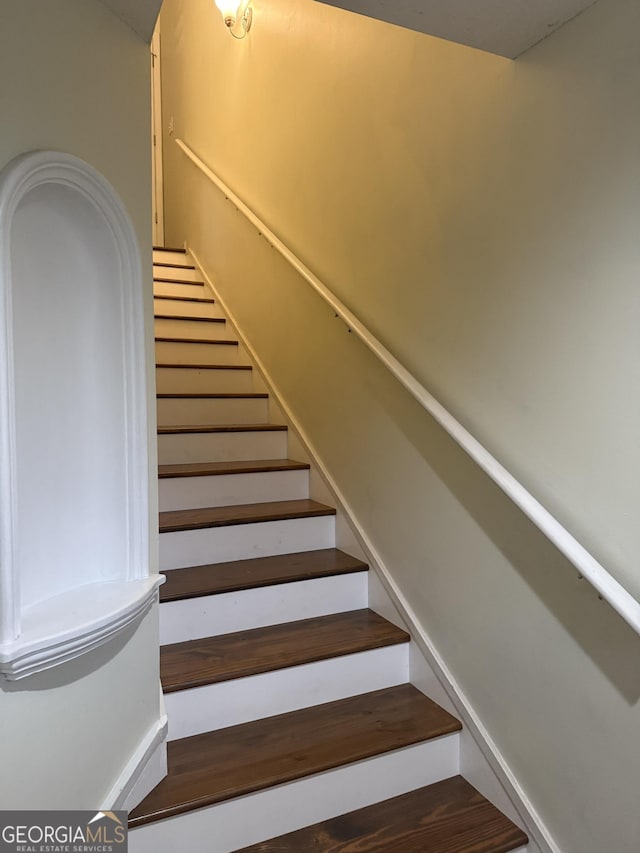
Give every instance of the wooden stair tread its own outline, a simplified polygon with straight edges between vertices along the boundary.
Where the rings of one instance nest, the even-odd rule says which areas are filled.
[[[165,573],[166,581],[159,589],[161,603],[262,587],[365,571],[369,568],[365,563],[337,549],[320,550],[242,560],[170,570]]]
[[[280,424],[268,424],[229,424],[170,426],[160,426],[156,429],[159,435],[178,434],[219,433],[225,433],[287,431],[287,426]]]
[[[237,340],[197,338],[191,338],[182,336],[164,335],[164,336],[155,336],[155,342],[169,342],[176,343],[199,344],[223,345],[232,346],[238,346],[238,342]]]
[[[168,775],[130,814],[129,825],[133,827],[209,805],[392,751],[460,730],[459,722],[412,686],[407,684],[174,741],[168,744]]]
[[[212,370],[252,371],[252,365],[222,364],[182,363],[174,363],[156,362],[156,368],[161,369],[187,369]]]
[[[160,277],[153,275],[153,282],[174,284],[195,285],[204,286],[204,281],[197,281],[180,279],[163,277]]]
[[[529,843],[526,835],[461,776],[456,776],[420,789],[264,842],[245,848],[237,853],[300,853],[304,851],[318,851],[322,853],[435,853],[507,853]]]
[[[362,609],[193,640],[162,646],[160,650],[160,672],[163,691],[167,693],[236,679],[407,642],[411,639],[407,633],[369,609]]]
[[[268,393],[264,392],[161,392],[156,394],[157,399],[268,399]]]
[[[161,251],[175,253],[186,254],[186,250],[184,247],[180,248],[169,247],[163,246],[158,246],[154,245],[153,248],[154,251]]]
[[[180,510],[167,511],[159,513],[160,523],[160,533],[165,533],[225,526],[333,515],[337,512],[333,508],[308,499],[296,500]]]
[[[153,315],[155,319],[168,320],[177,320],[193,322],[198,322],[220,324],[225,324],[226,320],[223,318],[217,318],[195,316],[191,315],[183,315],[157,312]]]
[[[169,263],[162,261],[155,261],[154,259],[153,264],[154,267],[160,267],[174,269],[189,269],[194,270],[196,269],[195,265],[184,263],[183,264],[177,263]]]
[[[154,294],[153,298],[157,300],[171,300],[176,301],[209,304],[215,304],[215,299],[210,297],[190,296],[176,295],[158,294]]]
[[[310,468],[310,464],[288,459],[270,459],[266,460],[237,461],[225,462],[208,462],[158,465],[158,475],[160,479],[169,478],[228,475],[305,470]]]

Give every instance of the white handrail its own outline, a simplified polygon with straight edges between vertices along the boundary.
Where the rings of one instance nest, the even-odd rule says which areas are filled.
[[[578,570],[581,577],[589,581],[598,592],[636,632],[640,635],[640,604],[575,538],[551,513],[468,432],[359,320],[237,195],[180,139],[176,139],[176,144],[197,167],[256,228],[260,233],[330,306],[363,343],[389,370],[404,387]]]

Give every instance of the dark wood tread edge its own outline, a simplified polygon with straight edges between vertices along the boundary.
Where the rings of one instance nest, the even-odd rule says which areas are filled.
[[[461,776],[455,776],[428,786],[316,824],[282,836],[244,848],[236,853],[300,853],[304,851],[325,851],[329,853],[363,853],[368,850],[401,852],[407,850],[434,853],[508,853],[529,843],[527,835],[487,800]]]
[[[222,318],[216,318],[193,316],[159,313],[154,313],[154,319],[167,320],[181,320],[193,322],[200,322],[222,324],[226,324],[226,319]]]
[[[215,299],[210,297],[188,296],[165,294],[154,294],[153,298],[157,300],[171,300],[176,301],[197,303],[206,304],[215,304]]]
[[[220,476],[292,471],[309,470],[309,463],[286,459],[239,461],[166,464],[158,466],[158,479],[170,479],[209,476]]]
[[[160,277],[154,276],[152,281],[159,283],[163,283],[185,285],[195,285],[204,287],[204,281],[198,281],[186,280],[171,278]]]
[[[367,564],[337,549],[322,549],[313,551],[301,552],[169,570],[165,572],[166,581],[159,589],[161,603],[265,587],[287,583],[298,582],[361,572],[369,570]]]
[[[168,393],[165,392],[156,394],[157,399],[268,399],[268,393],[264,392],[222,392],[218,393],[202,392],[180,393]]]
[[[159,426],[157,430],[158,435],[182,434],[249,432],[253,432],[288,431],[288,426],[279,424],[215,424],[213,425],[199,425]]]
[[[299,500],[258,503],[240,505],[169,511],[159,513],[159,533],[167,533],[248,524],[328,516],[337,514],[335,509],[312,500]]]
[[[177,253],[186,254],[186,248],[180,248],[161,246],[153,246],[153,251],[161,251]]]
[[[154,261],[153,264],[154,267],[160,267],[172,269],[185,269],[194,270],[196,269],[195,265],[188,264],[184,263],[182,264],[174,263],[158,262]]]
[[[457,720],[413,687],[406,684],[170,742],[168,746],[168,776],[130,813],[129,826],[134,827],[327,771],[460,731],[461,725]]]
[[[212,370],[252,371],[252,365],[221,364],[183,363],[174,363],[156,362],[156,369],[187,369]]]
[[[211,339],[189,338],[181,336],[156,336],[154,341],[159,342],[194,344],[218,345],[227,346],[239,346],[238,341],[222,339]]]
[[[165,694],[248,677],[408,643],[411,637],[404,631],[369,609],[365,609],[312,618],[162,646],[160,650],[160,673],[163,690]]]

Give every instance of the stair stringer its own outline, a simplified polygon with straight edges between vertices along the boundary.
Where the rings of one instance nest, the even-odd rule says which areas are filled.
[[[369,563],[369,607],[390,621],[404,628],[411,636],[410,682],[463,722],[460,749],[460,773],[501,811],[526,831],[530,840],[525,853],[562,853],[547,828],[458,683],[437,650],[430,636],[392,576],[384,561],[323,461],[312,440],[300,424],[284,399],[277,384],[237,322],[234,313],[219,292],[197,253],[186,241],[186,248],[201,273],[206,286],[218,302],[224,314],[250,358],[261,381],[269,392],[271,422],[287,424],[289,431],[289,452],[291,457],[308,462],[311,466],[309,486],[311,499],[331,504],[336,507],[336,546]]]

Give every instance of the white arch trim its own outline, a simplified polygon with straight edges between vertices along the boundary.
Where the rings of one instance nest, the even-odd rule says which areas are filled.
[[[57,151],[34,151],[15,158],[0,173],[0,674],[12,681],[78,657],[108,641],[146,613],[156,598],[163,576],[149,573],[148,451],[142,279],[140,257],[133,226],[116,192],[100,173],[79,158]],[[116,580],[104,581],[92,577],[78,578],[74,587],[33,606],[23,606],[20,594],[20,571],[15,551],[17,498],[16,443],[16,412],[14,387],[11,240],[13,219],[27,193],[44,184],[57,185],[77,193],[100,213],[118,254],[119,280],[113,284],[122,303],[121,342],[125,381],[124,398],[126,456],[126,558],[116,572]]]

